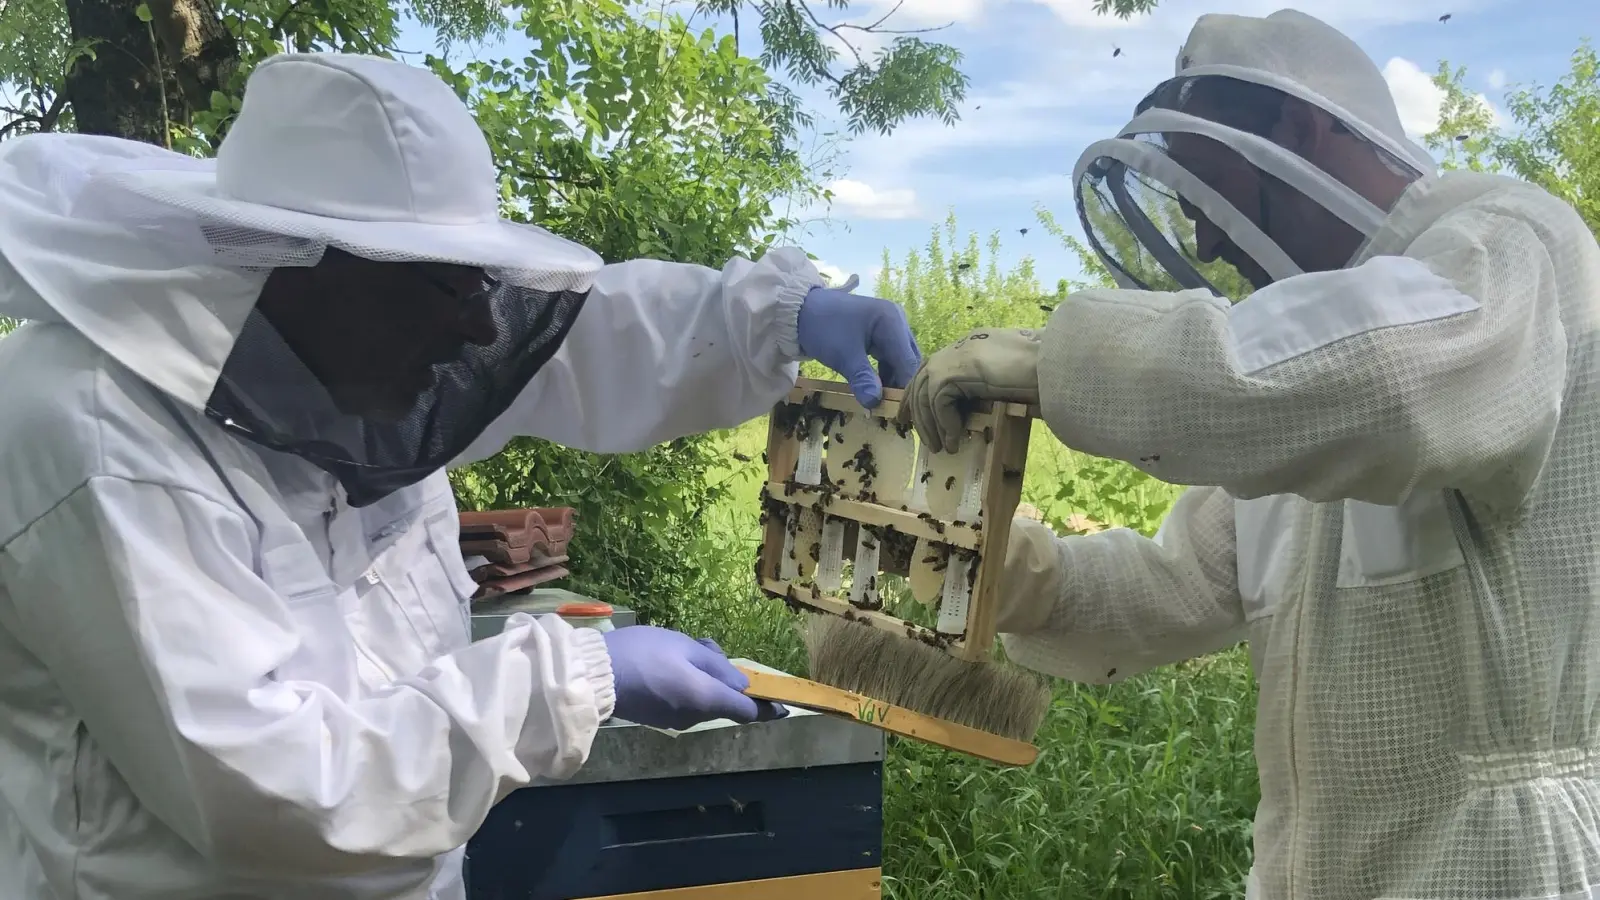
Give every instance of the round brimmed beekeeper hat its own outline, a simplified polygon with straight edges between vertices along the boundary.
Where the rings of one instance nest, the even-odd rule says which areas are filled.
[[[1227,115],[1235,121],[1273,116],[1287,94],[1331,115],[1339,128],[1363,142],[1398,175],[1422,179],[1436,172],[1433,158],[1406,136],[1385,78],[1370,57],[1350,38],[1312,16],[1287,8],[1264,17],[1212,14],[1200,17],[1177,56],[1176,72],[1138,103],[1136,115],[1115,138],[1094,143],[1081,156],[1074,170],[1077,209],[1090,243],[1122,287],[1153,290],[1208,289],[1236,300],[1250,289],[1236,267],[1227,260],[1204,261],[1196,257],[1194,215],[1197,211],[1273,281],[1300,274],[1301,268],[1257,224],[1168,152],[1175,135],[1197,136],[1222,147],[1234,166],[1250,167],[1306,195],[1360,235],[1370,238],[1388,214],[1334,175],[1258,133],[1270,128],[1270,120],[1249,131],[1222,122],[1214,103],[1194,103],[1221,82],[1235,82]],[[1238,100],[1252,94],[1261,101],[1252,108]]]
[[[507,221],[500,216],[499,179],[487,141],[466,107],[445,82],[429,70],[381,58],[349,54],[283,54],[266,60],[251,73],[237,117],[210,166],[132,169],[108,177],[104,183],[158,204],[188,211],[210,224],[235,226],[244,232],[304,239],[381,261],[439,261],[497,270],[502,279],[548,290],[582,290],[601,263],[595,253],[534,226]],[[226,252],[226,234],[211,238]]]
[[[348,53],[280,54],[259,64],[248,80],[240,111],[214,159],[201,159],[146,144],[89,135],[34,135],[0,144],[0,245],[12,284],[0,292],[0,315],[65,322],[167,395],[244,438],[311,459],[368,500],[440,469],[510,403],[564,339],[602,262],[594,252],[538,227],[502,219],[498,174],[487,142],[464,102],[435,73],[395,61]],[[316,383],[254,307],[271,269],[316,265],[329,247],[379,262],[444,262],[483,270],[499,337],[491,346],[466,345],[460,359],[438,365],[436,383],[403,422],[380,424],[341,414],[313,389]]]

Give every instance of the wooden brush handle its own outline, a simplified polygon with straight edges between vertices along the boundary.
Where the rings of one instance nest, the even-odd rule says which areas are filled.
[[[749,696],[830,714],[1004,765],[1029,766],[1036,760],[1038,751],[1034,745],[932,717],[824,684],[791,676],[762,672],[740,667],[751,683],[745,692]]]

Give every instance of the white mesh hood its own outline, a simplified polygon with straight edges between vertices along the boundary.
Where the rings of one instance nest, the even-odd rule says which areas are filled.
[[[1226,118],[1253,123],[1250,131],[1208,117],[1214,104],[1190,102],[1221,84],[1262,98],[1261,109],[1272,112],[1271,98],[1295,97],[1328,114],[1341,132],[1366,145],[1395,172],[1408,178],[1432,176],[1435,166],[1428,154],[1406,138],[1387,85],[1378,68],[1354,42],[1317,19],[1286,9],[1263,18],[1225,15],[1201,16],[1177,58],[1176,76],[1152,90],[1117,137],[1090,145],[1074,169],[1077,209],[1090,243],[1124,288],[1170,291],[1204,289],[1237,301],[1267,280],[1281,280],[1301,273],[1301,266],[1270,236],[1273,208],[1284,211],[1261,196],[1219,190],[1219,173],[1252,170],[1261,181],[1285,185],[1330,213],[1363,239],[1372,237],[1387,213],[1330,173],[1262,135],[1272,125],[1247,106],[1230,103]]]
[[[48,134],[25,137],[0,145],[0,249],[9,265],[0,269],[0,315],[65,322],[153,386],[248,440],[304,456],[340,477],[357,505],[439,469],[499,413],[559,346],[603,261],[594,253],[541,229],[500,219],[497,173],[484,136],[459,98],[430,71],[387,60],[343,54],[284,54],[265,61],[253,71],[237,120],[214,160],[193,158],[157,147],[105,137]],[[446,263],[481,270],[498,336],[434,367],[434,380],[402,422],[380,425],[334,408],[327,392],[255,307],[271,269],[316,266],[330,248],[373,261]]]

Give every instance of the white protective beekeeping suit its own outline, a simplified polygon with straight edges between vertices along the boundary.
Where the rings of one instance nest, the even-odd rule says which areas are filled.
[[[1127,290],[1085,290],[1059,305],[1038,343],[1038,383],[1045,422],[1069,447],[1127,461],[1168,482],[1189,485],[1153,541],[1126,529],[1060,539],[1022,518],[1008,566],[1010,598],[999,625],[1016,661],[1058,676],[1101,684],[1248,640],[1260,690],[1256,744],[1262,786],[1249,895],[1260,900],[1583,900],[1600,897],[1600,404],[1597,388],[1600,249],[1574,210],[1529,184],[1471,172],[1436,175],[1428,158],[1406,140],[1381,75],[1354,43],[1313,18],[1287,11],[1264,18],[1204,16],[1179,55],[1178,77],[1158,90],[1118,138],[1091,146],[1077,168],[1083,224]],[[1387,213],[1282,147],[1185,112],[1189,80],[1220,75],[1278,89],[1327,111],[1395,167],[1423,174]],[[1238,210],[1162,151],[1173,134],[1205,134],[1316,201],[1367,238],[1345,269],[1305,274]],[[1198,208],[1276,281],[1234,304],[1210,290],[1240,283],[1224,262],[1197,259],[1187,217],[1164,215],[1158,192]]]
[[[625,452],[758,417],[791,388],[797,373],[796,309],[819,276],[798,250],[732,262],[722,271],[649,260],[611,265],[544,230],[500,221],[496,172],[481,131],[453,92],[431,72],[375,58],[317,54],[276,56],[254,70],[238,118],[217,160],[194,159],[142,144],[91,136],[36,135],[0,144],[0,313],[31,321],[0,343],[0,896],[9,900],[177,900],[219,897],[462,900],[461,849],[496,801],[532,779],[573,774],[615,701],[609,655],[599,633],[517,615],[499,635],[470,645],[467,605],[474,588],[459,551],[456,511],[443,465],[487,457],[520,433],[600,452]],[[254,307],[270,269],[315,264],[330,247],[373,260],[439,261],[488,270],[499,338],[439,364],[435,391],[453,415],[414,415],[384,425],[341,414]]]

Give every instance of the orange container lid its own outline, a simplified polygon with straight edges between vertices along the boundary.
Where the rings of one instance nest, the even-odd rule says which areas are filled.
[[[613,608],[608,604],[600,602],[571,602],[560,606],[555,610],[558,616],[583,618],[596,617],[610,617],[613,613]]]

